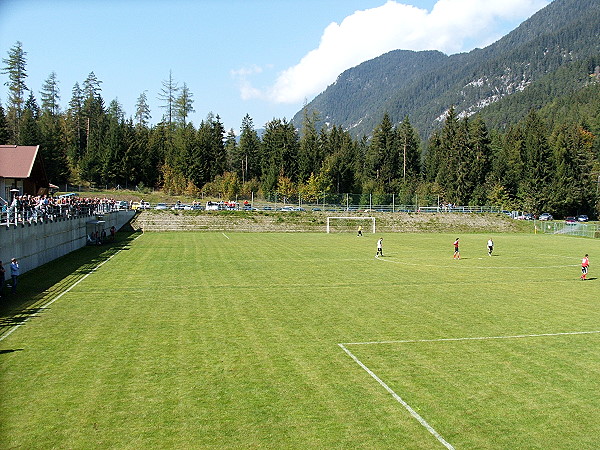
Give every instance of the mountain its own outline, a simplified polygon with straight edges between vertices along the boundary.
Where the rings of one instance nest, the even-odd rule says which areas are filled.
[[[338,125],[358,136],[369,135],[386,112],[396,124],[408,116],[412,124],[424,138],[443,122],[446,113],[452,105],[460,115],[470,115],[480,112],[485,117],[486,109],[494,110],[492,126],[504,127],[518,121],[532,108],[539,108],[557,97],[571,94],[589,84],[590,75],[600,63],[600,0],[555,0],[510,33],[486,48],[449,56],[437,51],[416,52],[401,50],[392,51],[343,72],[333,84],[306,105],[307,111],[318,111],[320,119],[316,126]],[[294,116],[293,123],[301,128],[304,108]],[[510,114],[502,113],[505,104],[510,104]]]

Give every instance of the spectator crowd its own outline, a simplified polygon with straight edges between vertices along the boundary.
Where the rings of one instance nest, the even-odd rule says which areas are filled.
[[[0,201],[0,223],[5,224],[21,224],[26,222],[39,221],[54,220],[58,218],[67,218],[85,215],[103,214],[117,209],[115,200],[111,198],[87,198],[75,196],[61,196],[57,197],[45,195],[36,196],[28,195],[23,195],[19,196],[15,195],[11,202]]]

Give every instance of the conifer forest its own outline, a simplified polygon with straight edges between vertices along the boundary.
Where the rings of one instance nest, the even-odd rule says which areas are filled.
[[[0,104],[0,140],[2,144],[39,145],[49,181],[58,185],[83,183],[98,187],[157,188],[173,194],[212,195],[227,198],[276,194],[290,198],[300,195],[308,199],[328,193],[370,194],[382,199],[393,194],[398,204],[412,204],[416,195],[422,204],[436,205],[440,200],[458,205],[490,205],[535,213],[548,212],[560,217],[578,214],[597,216],[599,204],[600,158],[600,80],[591,83],[574,98],[545,103],[515,123],[499,128],[489,128],[483,115],[459,115],[450,104],[443,119],[426,139],[411,123],[410,116],[394,117],[385,112],[370,134],[358,137],[336,124],[316,127],[322,121],[317,111],[304,109],[300,128],[285,119],[276,118],[265,124],[255,124],[249,115],[242,117],[239,130],[226,130],[219,115],[211,112],[197,125],[188,120],[194,110],[193,95],[184,83],[180,86],[170,72],[160,86],[161,111],[150,111],[146,91],[139,94],[134,111],[127,113],[116,99],[106,102],[102,95],[102,83],[92,71],[81,83],[74,84],[67,97],[62,92],[57,74],[52,71],[41,87],[27,86],[27,53],[18,41],[2,60],[2,72],[8,79]]]

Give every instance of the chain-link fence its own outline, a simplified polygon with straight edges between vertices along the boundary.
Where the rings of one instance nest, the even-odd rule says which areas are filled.
[[[577,236],[591,238],[600,238],[600,226],[596,224],[577,222],[572,223],[549,221],[542,221],[536,220],[534,224],[536,232],[540,232],[550,234],[564,235]]]

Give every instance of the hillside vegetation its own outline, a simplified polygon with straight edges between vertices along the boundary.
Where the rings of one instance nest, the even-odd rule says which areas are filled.
[[[233,231],[260,232],[325,232],[327,216],[341,215],[321,212],[254,212],[232,211],[210,212],[176,211],[164,211],[146,210],[137,214],[132,223],[133,228],[145,231]],[[534,228],[531,222],[516,221],[500,214],[418,213],[365,213],[361,216],[376,217],[376,233],[401,232],[440,232],[463,233],[475,232],[488,233],[511,232],[533,232]],[[347,223],[344,232],[355,233],[359,222]],[[369,227],[364,223],[360,223],[368,236]]]
[[[449,106],[454,105],[458,114],[474,114],[494,104],[504,115],[488,125],[492,127],[514,124],[524,117],[529,109],[544,106],[558,96],[571,94],[585,87],[600,60],[600,3],[595,0],[554,0],[551,4],[537,13],[499,41],[483,49],[476,49],[468,53],[446,56],[437,52],[409,52],[401,50],[390,52],[343,72],[333,84],[306,106],[309,111],[318,111],[322,124],[335,124],[352,131],[355,136],[369,135],[386,111],[398,123],[407,116],[425,139],[438,126]],[[301,110],[294,118],[294,123],[300,127],[303,115]],[[504,101],[525,92],[516,100],[511,100],[504,111]],[[545,89],[538,89],[538,84]]]

